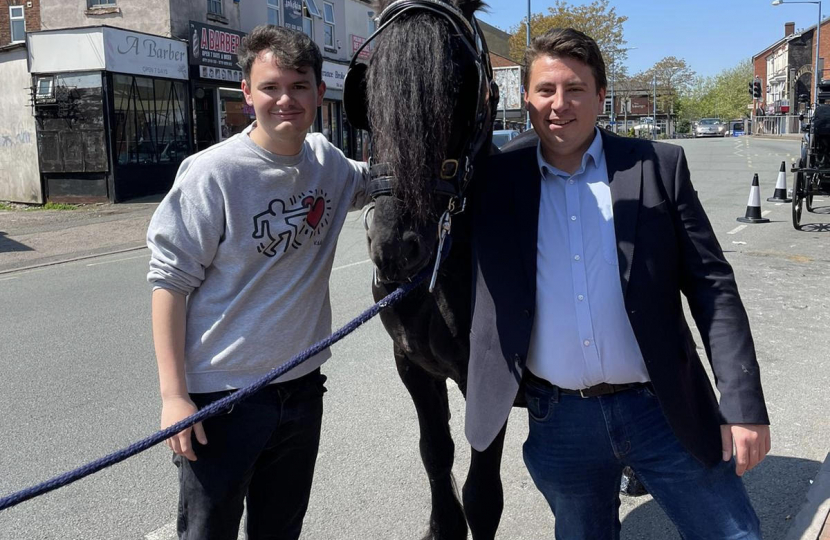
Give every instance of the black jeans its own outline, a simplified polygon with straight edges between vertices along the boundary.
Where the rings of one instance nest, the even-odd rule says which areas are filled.
[[[235,404],[231,410],[203,422],[208,444],[203,446],[192,436],[197,461],[192,462],[181,456],[174,456],[173,460],[178,468],[180,488],[177,529],[180,540],[236,540],[243,509],[243,500],[247,505],[246,531],[248,540],[295,540],[299,538],[309,499],[320,437],[325,377],[317,370],[296,380],[269,385],[240,403]],[[224,391],[190,395],[199,409],[233,392]]]

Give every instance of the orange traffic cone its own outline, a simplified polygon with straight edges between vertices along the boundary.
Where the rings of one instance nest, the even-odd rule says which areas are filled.
[[[753,178],[751,189],[747,206],[745,217],[741,217],[737,218],[737,221],[745,223],[764,223],[769,222],[769,219],[762,217],[760,203],[760,190],[757,172]]]
[[[767,199],[768,202],[772,202],[789,203],[793,200],[787,197],[786,170],[785,162],[782,161],[779,172],[776,185],[773,196]]]

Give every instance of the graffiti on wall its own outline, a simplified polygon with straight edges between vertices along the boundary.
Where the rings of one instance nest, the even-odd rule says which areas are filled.
[[[0,148],[8,148],[23,145],[35,144],[35,138],[32,133],[21,126],[18,126],[18,128],[11,132],[0,132]]]

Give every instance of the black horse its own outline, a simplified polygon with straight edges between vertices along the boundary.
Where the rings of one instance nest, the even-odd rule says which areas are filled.
[[[505,430],[485,452],[472,451],[470,468],[459,503],[452,473],[455,446],[450,433],[447,379],[453,379],[463,394],[466,390],[471,304],[471,266],[469,208],[462,212],[465,202],[473,200],[476,183],[472,173],[482,168],[490,147],[492,123],[498,100],[487,49],[473,14],[484,6],[480,0],[386,0],[378,3],[380,28],[373,38],[375,47],[368,66],[353,63],[346,79],[344,101],[349,122],[372,132],[371,148],[373,208],[367,211],[366,222],[370,256],[375,265],[374,298],[381,299],[402,283],[435,264],[439,246],[439,224],[451,225],[451,249],[442,262],[431,293],[426,281],[395,307],[381,312],[381,319],[393,342],[397,370],[414,403],[420,424],[420,452],[429,480],[432,502],[428,539],[465,540],[469,526],[475,540],[493,539],[503,510],[503,493],[499,471]]]

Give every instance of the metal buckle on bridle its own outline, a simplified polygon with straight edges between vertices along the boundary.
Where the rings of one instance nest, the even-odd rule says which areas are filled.
[[[439,241],[437,250],[435,263],[429,287],[429,293],[433,293],[436,284],[438,273],[443,256],[444,245],[447,237],[451,233],[452,219],[452,209],[454,199],[451,199],[450,206],[443,214],[439,222],[438,230],[439,236]]]

